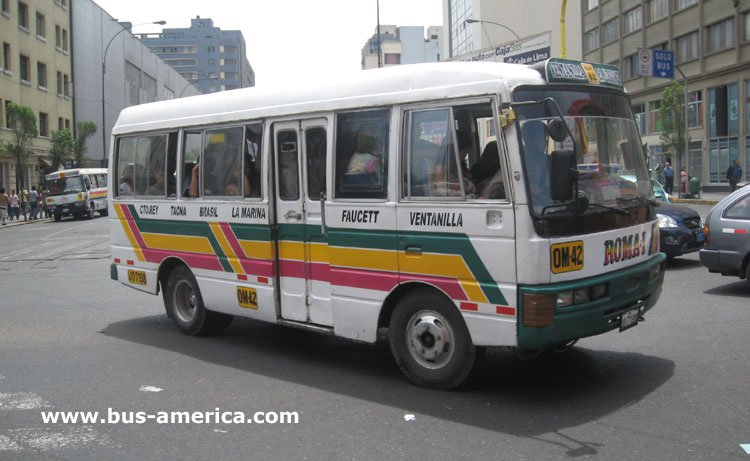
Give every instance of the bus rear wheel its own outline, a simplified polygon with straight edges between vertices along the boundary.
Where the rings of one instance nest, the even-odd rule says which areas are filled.
[[[396,362],[404,374],[417,385],[442,390],[452,389],[460,385],[467,377],[473,368],[475,357],[475,348],[472,343],[468,329],[459,311],[444,296],[429,289],[418,289],[406,295],[397,305],[391,317],[389,328],[391,350]]]
[[[204,336],[217,334],[224,330],[232,321],[233,316],[206,310],[202,298],[197,282],[191,271],[186,266],[178,266],[171,273],[167,281],[164,298],[168,315],[183,333],[194,336]]]

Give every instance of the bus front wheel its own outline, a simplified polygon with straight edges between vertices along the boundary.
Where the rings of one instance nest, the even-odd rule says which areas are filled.
[[[202,298],[197,282],[191,271],[186,266],[178,266],[171,273],[167,281],[165,293],[166,308],[169,316],[183,333],[195,336],[202,336],[218,334],[229,325],[233,317],[229,315],[206,310]]]
[[[445,297],[429,289],[418,289],[408,294],[400,301],[391,317],[389,328],[391,350],[396,362],[404,374],[417,385],[442,390],[452,389],[460,385],[470,373],[475,359],[475,348],[472,343],[468,329],[459,311]]]

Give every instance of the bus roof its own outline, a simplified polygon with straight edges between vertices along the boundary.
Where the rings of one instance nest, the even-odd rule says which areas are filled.
[[[509,98],[511,89],[524,84],[544,85],[544,79],[539,72],[526,65],[482,62],[442,62],[394,66],[341,75],[324,83],[283,87],[247,88],[133,106],[122,111],[113,130],[115,135],[133,132],[168,129],[181,127],[249,120],[286,115],[379,106],[425,100],[500,93],[503,98]]]
[[[79,176],[85,174],[108,174],[108,168],[77,168],[75,169],[71,169],[59,170],[55,172],[47,174],[45,177],[47,180],[51,180],[68,177]]]

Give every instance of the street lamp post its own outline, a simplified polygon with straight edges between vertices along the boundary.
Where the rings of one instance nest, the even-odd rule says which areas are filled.
[[[464,23],[471,24],[476,23],[480,23],[488,39],[488,46],[492,46],[489,36],[484,28],[484,24],[487,23],[495,25],[503,28],[507,30],[514,35],[517,40],[521,39],[518,34],[506,25],[492,21],[488,20],[470,19],[466,19]]]
[[[107,54],[110,46],[118,35],[137,26],[150,24],[161,25],[165,25],[167,21],[161,20],[160,21],[148,22],[132,25],[123,28],[114,34],[110,39],[104,51],[102,59],[101,95],[102,123],[101,129],[102,133],[102,164],[104,164],[106,160],[106,130],[105,107],[105,84],[106,62]]]

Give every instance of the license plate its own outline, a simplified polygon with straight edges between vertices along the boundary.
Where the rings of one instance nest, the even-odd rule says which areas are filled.
[[[550,250],[550,256],[551,272],[554,274],[581,270],[584,266],[584,242],[580,240],[578,241],[564,242],[551,245]]]
[[[704,241],[704,233],[701,231],[699,231],[695,233],[695,240],[696,242],[700,242]]]
[[[623,313],[621,317],[620,326],[619,332],[621,332],[634,326],[638,324],[638,320],[640,316],[640,308],[634,308]]]
[[[142,285],[146,285],[147,283],[146,273],[143,271],[128,269],[128,281],[133,284]]]

